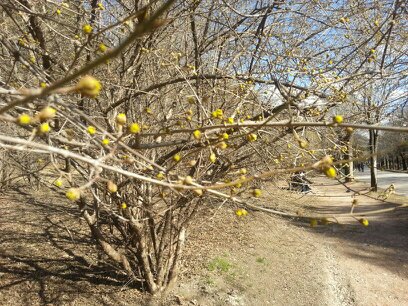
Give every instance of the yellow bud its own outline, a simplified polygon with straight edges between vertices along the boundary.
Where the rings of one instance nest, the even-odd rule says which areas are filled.
[[[127,205],[124,201],[122,204],[121,202],[121,207],[122,209],[126,209],[127,207]]]
[[[140,130],[140,125],[136,123],[131,123],[133,124],[130,124],[129,128],[129,132],[132,134],[136,134],[140,132],[141,128]]]
[[[82,29],[85,34],[89,34],[92,33],[93,30],[91,25],[87,24],[85,25],[84,25]]]
[[[66,197],[70,200],[72,201],[76,201],[80,199],[81,194],[79,189],[77,188],[70,188],[66,193]]]
[[[100,43],[98,47],[99,51],[104,52],[106,52],[107,48],[105,44],[101,43]]]
[[[337,115],[333,117],[333,121],[334,123],[341,124],[343,121],[343,116],[339,115]]]
[[[243,175],[247,174],[247,169],[246,168],[242,168],[241,170],[240,168],[240,174],[244,174]]]
[[[114,193],[117,192],[118,187],[117,186],[114,182],[110,181],[108,181],[107,184],[107,188],[110,193]]]
[[[227,119],[227,121],[229,124],[233,124],[234,122],[234,118],[230,117]]]
[[[253,142],[257,140],[257,135],[252,133],[247,135],[247,139],[249,142]]]
[[[61,15],[61,10],[59,9],[57,9],[56,12],[57,15]]]
[[[219,148],[223,150],[225,150],[228,146],[225,142],[221,142],[217,145],[218,147]]]
[[[193,182],[193,180],[191,176],[186,176],[184,180],[184,184],[189,185],[191,185]]]
[[[253,189],[252,194],[253,196],[258,198],[259,197],[262,195],[262,191],[259,189]]]
[[[334,167],[330,167],[326,169],[325,168],[324,172],[327,177],[331,178],[335,178],[337,174],[336,169]]]
[[[238,217],[242,216],[242,211],[243,210],[239,209],[238,210],[237,209],[235,213]]]
[[[44,122],[46,123],[42,123],[39,128],[40,133],[45,134],[49,132],[50,131],[50,127],[48,122]]]
[[[198,140],[199,139],[201,138],[201,132],[199,130],[195,130],[193,133],[194,138]]]
[[[216,110],[212,112],[212,117],[215,118],[222,119],[223,117],[223,111],[220,109],[216,109]]]
[[[216,159],[216,157],[215,153],[211,153],[209,157],[209,160],[213,163],[215,163]]]
[[[96,128],[93,126],[89,126],[87,127],[87,131],[90,135],[94,135],[96,132]]]
[[[191,104],[193,104],[197,101],[196,100],[195,96],[187,96],[187,102]]]
[[[308,144],[309,143],[305,140],[301,140],[300,142],[299,140],[299,144],[300,148],[304,149],[307,148]]]
[[[203,190],[201,189],[193,189],[193,192],[199,196],[202,196],[203,194]]]
[[[173,157],[173,159],[174,161],[179,162],[181,158],[180,154],[175,154]]]
[[[164,179],[164,175],[163,172],[159,172],[156,176],[157,179],[162,180]]]
[[[125,125],[127,121],[126,115],[123,113],[119,113],[116,117],[116,123],[119,125]]]
[[[58,179],[55,181],[54,180],[54,184],[55,186],[60,188],[60,186],[61,188],[63,184],[62,180]]]
[[[86,75],[80,79],[76,86],[76,91],[80,92],[83,95],[89,97],[94,98],[99,95],[100,92],[102,87],[100,82],[95,78],[89,75]]]
[[[222,136],[222,137],[224,140],[228,140],[229,139],[229,135],[227,133],[223,133]]]
[[[105,9],[102,3],[99,2],[97,5],[100,10],[104,10]]]
[[[31,122],[31,117],[27,114],[24,113],[22,114],[18,117],[18,120],[17,120],[19,124],[24,126],[25,125],[29,125]]]
[[[57,110],[49,106],[48,106],[44,108],[43,108],[38,115],[40,120],[43,121],[50,119],[53,119],[51,118],[55,117]]]
[[[41,82],[40,85],[41,88],[46,88],[47,86],[48,85],[44,82]]]
[[[110,140],[108,138],[104,138],[102,141],[102,144],[106,146],[110,144]]]
[[[369,225],[369,221],[367,219],[363,218],[362,218],[358,220],[360,221],[359,222],[365,227],[367,227]]]

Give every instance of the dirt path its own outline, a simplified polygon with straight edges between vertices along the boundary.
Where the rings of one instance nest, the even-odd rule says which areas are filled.
[[[185,299],[183,305],[318,305],[346,306],[351,305],[408,305],[408,209],[368,218],[371,225],[366,228],[353,219],[347,218],[340,219],[341,225],[333,224],[312,228],[307,224],[253,212],[249,218],[239,222],[227,214],[219,214],[213,222],[218,227],[213,240],[204,247],[206,258],[210,258],[210,263],[216,263],[217,269],[203,268],[198,275],[182,283],[177,293]],[[403,197],[394,196],[386,203],[376,200],[376,195],[356,195],[343,186],[324,178],[316,178],[314,188],[316,194],[307,196],[282,194],[275,192],[270,196],[279,208],[290,206],[293,211],[306,211],[311,209],[320,212],[346,213],[350,211],[352,196],[360,202],[354,212],[393,207],[392,201],[400,203],[408,199]],[[201,232],[198,237],[191,233],[195,242],[191,247],[195,250],[202,248],[206,238],[213,237],[213,233]],[[363,194],[367,192],[367,186],[362,183],[352,183],[347,186]],[[190,261],[201,263],[202,257],[200,253],[197,258]],[[204,236],[200,245],[200,235]]]
[[[345,226],[333,226],[329,229],[323,228],[316,229],[315,234],[319,239],[323,239],[325,247],[331,250],[335,257],[335,261],[342,271],[347,281],[354,293],[356,305],[408,305],[408,209],[404,208],[388,213],[367,217],[370,223],[369,227],[365,228],[348,219],[342,220]],[[322,186],[317,186],[318,194],[315,198],[315,205],[319,211],[330,211],[345,212],[350,211],[353,192],[347,192],[343,186],[339,185],[330,186],[325,179],[319,182]],[[355,196],[359,204],[355,210],[355,212],[394,207],[396,203],[408,203],[408,198],[400,196],[391,196],[387,202],[378,201],[375,194],[362,195],[368,192],[367,185],[359,182],[347,184],[347,186],[363,194]]]
[[[333,224],[311,228],[308,224],[252,211],[246,218],[237,218],[230,207],[203,208],[187,238],[187,248],[182,264],[182,272],[178,286],[164,300],[152,301],[128,286],[126,277],[116,272],[114,268],[99,261],[85,225],[77,218],[75,207],[50,196],[39,193],[17,190],[0,196],[0,305],[233,305],[325,305],[336,306],[359,305],[408,305],[408,210],[402,210],[389,214],[369,218],[370,226],[365,228],[355,221],[348,219],[341,220],[342,225]],[[289,209],[293,211],[349,212],[353,192],[346,192],[346,188],[326,179],[317,178],[314,190],[317,194],[304,196],[274,189],[263,197],[263,204],[278,209]],[[390,207],[394,204],[380,202],[360,194],[357,211],[366,209]],[[364,194],[365,185],[353,182],[350,187]],[[407,198],[392,196],[391,201],[407,201]]]

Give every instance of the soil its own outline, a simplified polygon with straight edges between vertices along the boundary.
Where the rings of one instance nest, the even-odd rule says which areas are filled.
[[[334,305],[408,305],[408,209],[397,209],[392,212],[367,217],[370,223],[368,227],[364,227],[354,219],[342,218],[335,223],[313,227],[299,219],[284,218],[252,211],[245,217],[236,217],[233,208],[224,205],[202,210],[188,235],[178,285],[164,297],[154,299],[129,286],[127,277],[98,257],[98,251],[89,235],[85,222],[80,219],[76,208],[59,198],[34,190],[16,189],[0,194],[0,305]],[[359,203],[354,212],[394,207],[398,204],[408,202],[408,198],[392,195],[386,202],[377,200],[377,194],[368,193],[367,186],[361,183],[349,183],[346,187],[334,181],[320,177],[314,178],[313,193],[305,195],[267,187],[264,196],[256,204],[302,214],[313,212],[326,213],[346,213],[350,211],[352,198],[357,198]]]

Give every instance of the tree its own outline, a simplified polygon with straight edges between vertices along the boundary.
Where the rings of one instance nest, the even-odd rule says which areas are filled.
[[[7,1],[0,3],[2,17],[0,83],[2,132],[0,145],[4,150],[22,152],[21,163],[14,165],[26,176],[28,167],[39,155],[47,157],[42,168],[30,171],[43,185],[65,196],[78,206],[78,215],[85,218],[92,234],[104,253],[135,282],[141,282],[150,293],[162,292],[175,282],[188,226],[197,218],[206,218],[206,207],[220,199],[226,200],[241,218],[250,209],[288,215],[284,212],[272,211],[255,204],[262,193],[263,180],[301,170],[319,170],[331,177],[336,177],[335,165],[329,156],[342,152],[344,145],[337,140],[346,128],[408,132],[404,127],[374,126],[359,115],[360,111],[353,103],[363,89],[381,80],[399,79],[405,70],[404,61],[406,50],[400,40],[404,27],[402,1],[299,1],[152,1],[75,1],[56,3],[27,0]],[[40,171],[51,172],[55,179],[48,181]],[[356,113],[342,113],[347,108],[354,109]]]

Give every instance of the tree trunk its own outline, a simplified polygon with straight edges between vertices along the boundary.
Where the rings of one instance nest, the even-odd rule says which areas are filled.
[[[401,156],[402,170],[406,171],[407,170],[408,170],[407,160],[406,160],[404,155],[402,154],[400,154]]]
[[[369,135],[369,141],[370,155],[371,153],[370,160],[370,165],[371,185],[371,190],[375,192],[377,192],[378,188],[377,179],[377,144],[378,132],[374,130],[370,130]]]

